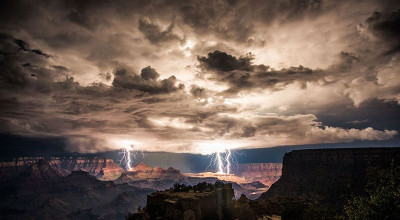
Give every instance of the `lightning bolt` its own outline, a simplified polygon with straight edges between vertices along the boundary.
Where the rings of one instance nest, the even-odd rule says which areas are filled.
[[[136,155],[131,153],[132,148],[133,150],[133,145],[130,145],[125,147],[121,150],[120,154],[122,154],[121,160],[119,162],[120,166],[123,162],[125,165],[127,170],[131,170],[132,166],[131,168],[132,161],[131,157],[133,156],[135,159]]]
[[[126,157],[127,155],[126,160],[127,169],[130,170],[131,170],[132,167],[131,166],[132,161],[131,160],[131,155],[130,150],[127,146],[125,149]]]
[[[230,174],[230,170],[231,162],[230,164],[231,155],[231,151],[232,150],[228,149],[227,148],[226,153],[227,151],[225,159],[226,163],[226,173],[229,174]]]
[[[125,167],[128,171],[132,169],[132,166],[133,160],[136,160],[136,157],[140,151],[134,150],[134,146],[135,145],[131,144],[126,146],[121,150],[120,154],[122,154],[121,160],[119,162],[120,166],[121,164],[125,164]],[[140,150],[142,157],[145,158],[145,154],[144,154],[143,150]]]
[[[207,171],[209,167],[216,167],[218,171],[217,172],[217,173],[222,174],[230,174],[231,170],[232,164],[238,164],[235,154],[237,154],[235,150],[231,149],[227,149],[223,151],[225,152],[218,152],[214,153],[209,156],[210,160],[210,164],[209,164],[206,169]]]
[[[237,172],[239,168],[239,163],[237,158],[237,154],[239,156],[245,156],[246,158],[246,154],[244,153],[240,153],[233,149],[231,150],[232,152],[231,160],[234,165],[235,165],[236,169]]]
[[[220,153],[221,152],[217,152],[216,154],[217,158],[218,168],[218,173],[224,174],[223,164],[222,159]]]

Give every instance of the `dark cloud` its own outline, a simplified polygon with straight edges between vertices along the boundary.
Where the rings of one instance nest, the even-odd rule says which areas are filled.
[[[374,37],[378,39],[386,44],[389,44],[391,48],[384,54],[388,54],[400,51],[400,5],[397,10],[389,13],[384,13],[376,11],[366,19],[363,23],[358,26],[361,31],[369,32],[366,34],[370,34]]]
[[[146,39],[150,41],[153,44],[158,44],[171,41],[182,41],[179,36],[173,33],[174,23],[173,21],[165,30],[163,30],[157,25],[152,23],[149,19],[143,18],[142,17],[139,21],[138,26],[139,31],[142,32]]]
[[[147,68],[142,69],[142,74],[140,76],[132,72],[129,72],[125,69],[117,69],[114,74],[113,86],[118,88],[133,89],[144,92],[152,94],[167,93],[174,92],[182,88],[182,85],[176,86],[176,77],[172,76],[166,79],[161,80],[157,80],[157,75],[154,75],[154,73],[158,73],[150,67],[145,67]],[[149,73],[150,70],[153,73]],[[154,76],[156,78],[150,78]],[[153,79],[150,81],[147,79]]]
[[[160,75],[158,73],[155,69],[150,67],[150,66],[146,67],[141,70],[141,77],[146,80],[150,80],[148,79],[154,80],[158,79]]]
[[[16,39],[10,35],[4,34],[0,34],[0,46],[2,55],[0,58],[0,69],[1,73],[0,78],[0,83],[3,88],[15,89],[28,87],[43,91],[47,91],[49,86],[48,82],[52,81],[57,75],[52,73],[49,69],[43,66],[47,61],[48,55],[45,56],[41,53],[32,51],[27,43],[22,40]]]
[[[64,66],[58,65],[52,65],[53,68],[60,71],[68,71],[68,68]]]
[[[51,56],[49,55],[44,53],[40,50],[36,49],[31,49],[28,43],[20,39],[17,39],[10,35],[5,33],[0,33],[0,38],[1,42],[3,45],[1,49],[1,53],[7,55],[14,53],[18,53],[16,52],[19,51],[31,52],[35,54],[43,56],[47,58]],[[9,51],[10,49],[14,51]]]
[[[254,58],[251,54],[237,58],[236,57],[221,51],[216,51],[208,53],[207,57],[198,57],[198,61],[200,62],[200,66],[206,75],[211,73],[210,79],[216,80],[222,82],[228,83],[231,87],[225,92],[234,93],[245,90],[260,88],[268,88],[277,89],[295,81],[303,82],[316,80],[321,78],[324,76],[322,70],[314,70],[302,66],[285,68],[278,70],[276,70],[268,66],[262,65],[255,65],[251,63]]]
[[[203,57],[199,56],[197,58],[201,65],[201,67],[219,72],[227,72],[236,70],[251,71],[252,71],[252,62],[253,58],[250,53],[249,55],[237,58],[236,57],[221,51],[217,50],[209,53],[208,52],[207,57]]]
[[[26,51],[28,52],[32,52],[38,55],[41,55],[48,58],[50,55],[44,53],[40,50],[36,49],[30,49],[30,47],[25,41],[18,39],[13,39],[14,42],[19,46],[20,50]],[[4,38],[11,38],[13,37],[9,36],[3,34],[1,35],[5,35],[1,37]]]
[[[194,97],[199,98],[207,98],[207,92],[205,88],[200,87],[196,85],[192,85],[190,91],[190,92]]]

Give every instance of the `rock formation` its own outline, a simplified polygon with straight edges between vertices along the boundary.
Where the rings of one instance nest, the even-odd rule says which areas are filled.
[[[164,190],[172,187],[174,183],[179,183],[185,180],[185,176],[178,170],[171,167],[167,169],[164,169],[160,167],[150,167],[143,163],[141,163],[131,168],[133,169],[123,172],[114,182],[118,184],[124,183],[128,183],[133,186],[141,188],[150,188],[160,190]]]
[[[173,220],[194,219],[234,219],[235,209],[234,191],[231,184],[227,183],[218,182],[213,185],[204,182],[193,186],[175,185],[175,187],[165,191],[153,193],[147,197],[147,205],[142,211],[131,216],[127,219],[169,219]]]
[[[330,217],[341,212],[344,205],[351,196],[362,194],[366,183],[366,173],[369,168],[388,168],[393,165],[400,165],[400,148],[352,148],[348,149],[326,149],[296,150],[285,154],[283,161],[282,177],[271,186],[269,190],[261,195],[260,201],[267,201],[269,207],[275,207],[273,212],[280,212],[289,206],[298,208],[304,210],[308,207],[314,205],[319,209],[318,212],[327,212]]]

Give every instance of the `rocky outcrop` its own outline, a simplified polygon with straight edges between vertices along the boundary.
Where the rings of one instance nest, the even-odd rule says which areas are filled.
[[[146,188],[158,190],[164,190],[172,187],[176,183],[187,183],[185,176],[178,170],[173,168],[165,169],[159,167],[140,169],[134,167],[131,170],[123,172],[120,177],[117,178],[114,182],[118,184],[122,184],[126,183],[132,186],[140,188]],[[139,166],[144,167],[144,164]]]
[[[26,170],[30,165],[35,163],[40,160],[44,160],[48,161],[50,165],[58,170],[61,174],[65,176],[69,174],[73,171],[79,171],[79,170],[88,172],[91,175],[95,176],[100,179],[105,180],[113,180],[120,176],[124,169],[118,165],[111,159],[100,157],[50,157],[46,158],[38,157],[22,157],[6,162],[0,162],[0,177],[8,178]]]
[[[282,164],[280,163],[250,163],[246,164],[238,164],[238,168],[237,169],[233,169],[233,173],[234,173],[238,176],[240,176],[252,181],[258,181],[262,183],[267,186],[270,186],[280,178],[282,170]]]
[[[178,170],[171,167],[167,169],[164,169],[160,167],[150,167],[143,163],[140,163],[129,170],[122,173],[121,176],[117,178],[114,182],[119,184],[124,183],[128,183],[134,186],[144,188],[153,188],[159,190],[164,190],[171,187],[175,183],[181,182],[185,180],[185,176]]]
[[[129,217],[128,219],[169,219],[173,220],[194,219],[232,219],[234,216],[235,201],[233,200],[234,196],[234,191],[231,184],[227,183],[218,182],[214,185],[212,184],[208,184],[204,182],[194,186],[184,186],[178,185],[171,189],[165,191],[153,193],[147,197],[147,204],[144,210],[136,214]]]
[[[124,171],[124,169],[113,161],[112,159],[106,159],[106,163],[104,167],[101,170],[99,174],[95,175],[98,179],[103,180],[114,180],[118,178]]]
[[[364,193],[366,181],[366,173],[369,168],[389,168],[393,165],[400,165],[400,148],[352,148],[350,149],[324,149],[302,150],[296,150],[285,154],[283,161],[282,175],[278,181],[272,185],[268,191],[261,195],[260,200],[269,201],[272,203],[283,205],[297,201],[301,201],[301,207],[305,204],[315,204],[320,209],[325,207],[333,215],[341,212],[342,207],[352,195],[358,195]]]
[[[150,172],[154,169],[143,162],[142,162],[140,163],[135,166],[131,168],[131,171],[142,172]]]

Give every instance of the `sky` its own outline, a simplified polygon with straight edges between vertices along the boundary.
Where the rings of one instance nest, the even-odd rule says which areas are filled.
[[[184,1],[162,0],[38,1],[17,0],[0,2],[0,143],[11,137],[28,138],[52,141],[62,139],[68,150],[86,153],[120,149],[133,145],[136,150],[207,154],[228,149],[266,148],[279,146],[399,140],[400,125],[400,2],[388,0],[375,1],[337,0],[268,0]]]

